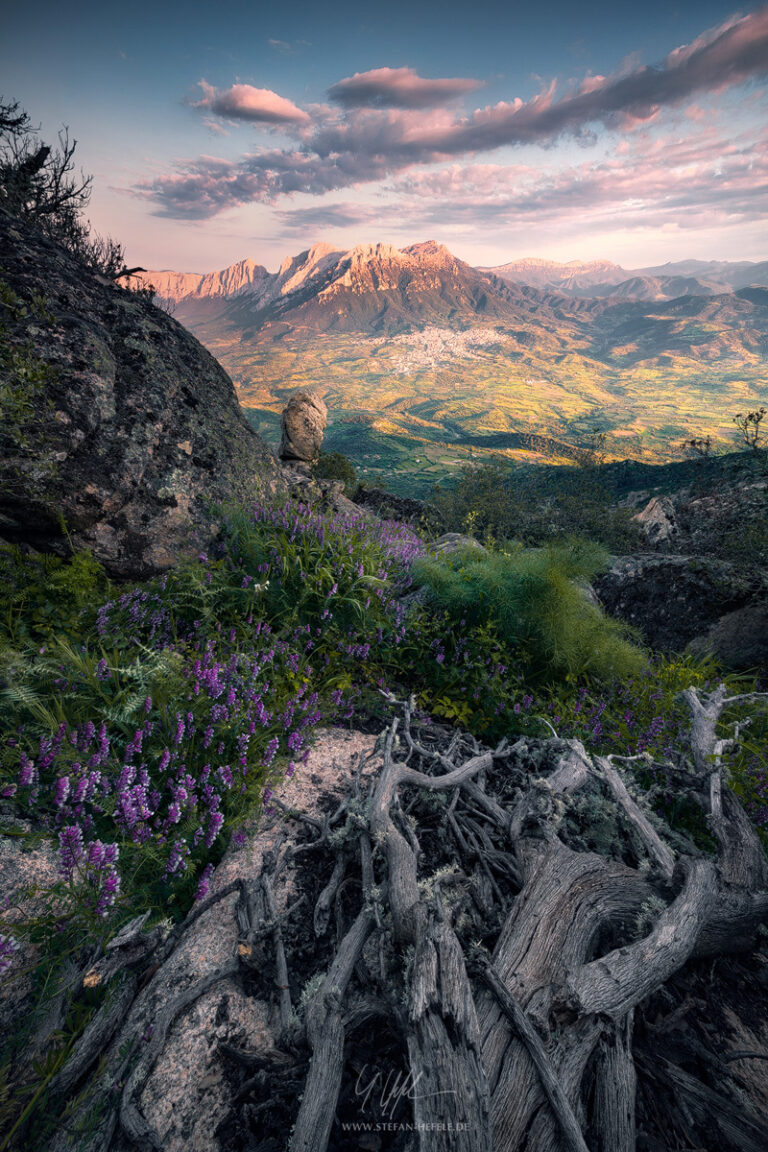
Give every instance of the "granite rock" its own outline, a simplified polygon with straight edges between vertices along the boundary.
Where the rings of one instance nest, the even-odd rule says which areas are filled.
[[[137,294],[89,271],[68,253],[16,219],[0,211],[0,356],[11,399],[0,432],[0,536],[42,550],[64,553],[71,547],[89,548],[115,578],[142,578],[169,568],[180,554],[206,548],[219,532],[219,505],[246,500],[281,483],[275,455],[250,427],[238,403],[233,384],[218,362],[175,320],[153,304],[148,293]]]

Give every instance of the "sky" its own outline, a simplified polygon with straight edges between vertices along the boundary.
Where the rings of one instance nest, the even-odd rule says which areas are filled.
[[[129,264],[205,273],[248,257],[274,270],[283,259],[323,240],[340,248],[380,241],[398,246],[437,239],[470,264],[495,266],[524,257],[570,260],[608,259],[631,269],[684,259],[759,260],[768,259],[768,5],[736,8],[719,0],[645,0],[631,5],[601,0],[471,0],[393,0],[372,10],[358,2],[220,0],[215,4],[134,0],[124,3],[37,0],[6,15],[0,47],[0,96],[20,101],[48,142],[66,124],[78,142],[77,159],[95,179],[88,214],[96,230],[123,242]]]

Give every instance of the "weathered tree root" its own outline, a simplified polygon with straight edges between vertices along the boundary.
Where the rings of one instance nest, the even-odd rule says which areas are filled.
[[[243,1068],[246,1078],[233,1093],[233,1108],[261,1128],[283,1074],[306,1075],[288,1143],[291,1152],[326,1152],[340,1107],[351,1108],[347,1069],[362,1029],[386,1031],[399,1045],[407,1082],[396,1117],[404,1133],[397,1148],[440,1152],[635,1152],[637,1083],[659,1075],[636,1055],[632,1028],[646,1001],[699,957],[714,957],[750,947],[759,923],[768,916],[768,864],[756,834],[721,775],[725,742],[717,738],[717,718],[731,699],[719,688],[708,696],[685,693],[692,715],[691,759],[673,767],[703,806],[719,851],[714,858],[676,838],[673,848],[610,758],[590,757],[580,742],[549,739],[482,750],[472,738],[455,734],[447,745],[414,724],[410,702],[380,742],[381,767],[364,785],[358,772],[349,797],[321,819],[286,809],[285,825],[300,829],[267,855],[258,881],[230,885],[212,899],[238,891],[239,956],[164,1006],[122,1089],[119,1117],[122,1133],[144,1152],[163,1146],[136,1103],[176,1018],[216,981],[241,969],[259,974],[265,948],[275,959],[274,1001],[281,1028],[274,1050],[250,1053],[224,1045],[221,1052]],[[722,1110],[722,1152],[761,1148],[757,1134],[768,1117],[734,1100],[738,1061],[766,1057],[741,1047],[720,1060],[717,1093],[671,1062],[664,1075],[677,1086],[686,1114],[679,1131],[706,1118],[707,1108]],[[282,869],[310,859],[327,861],[310,898],[293,873],[297,896],[281,912],[274,885]],[[298,939],[325,955],[299,1018],[294,953]],[[613,822],[609,849],[589,851],[575,821],[582,810]],[[206,903],[152,953],[160,971]],[[67,1088],[83,1077],[92,1047],[83,1038],[83,1052],[61,1076]],[[112,1136],[109,1123],[86,1152],[106,1152]],[[363,1091],[356,1118],[371,1119],[371,1093]],[[106,1015],[98,1027],[114,1030]]]
[[[547,778],[524,783],[514,804],[501,805],[479,782],[509,751],[480,752],[461,763],[414,740],[407,705],[403,731],[407,755],[396,760],[397,722],[389,728],[380,773],[367,810],[371,837],[386,867],[386,910],[394,945],[416,948],[408,980],[407,1044],[411,1077],[428,1090],[415,1095],[413,1112],[421,1149],[462,1148],[461,1126],[449,1136],[429,1129],[433,1120],[451,1121],[452,1099],[471,1130],[466,1148],[521,1149],[588,1149],[584,1134],[588,1130],[595,1148],[631,1152],[635,1145],[635,1071],[630,1028],[635,1009],[694,955],[713,954],[748,940],[768,910],[768,885],[763,852],[736,799],[726,791],[709,820],[722,847],[718,862],[699,856],[678,860],[643,812],[609,758],[591,761],[578,741],[563,742],[557,765]],[[481,887],[486,905],[503,906],[504,918],[491,963],[481,968],[481,983],[490,986],[491,996],[472,988],[464,963],[464,949],[450,924],[462,900],[445,903],[437,890],[418,880],[419,842],[413,829],[402,828],[400,788],[454,792],[444,818],[454,859]],[[624,815],[643,869],[570,849],[558,837],[562,801],[586,786],[601,783]],[[727,700],[721,692],[693,711],[696,736],[693,767],[710,775],[712,752],[704,754],[701,713],[714,739],[713,712]],[[652,899],[667,904],[648,933],[634,943],[626,942],[626,929]],[[328,1145],[327,1123],[290,1148],[322,1152]],[[605,932],[619,934],[619,946],[590,955]],[[409,766],[414,756],[443,772],[432,774]],[[323,1092],[335,1097],[338,1074],[323,1079]],[[491,872],[491,861],[508,883],[505,897]],[[504,846],[496,846],[477,821],[484,820]],[[329,888],[334,888],[346,865],[337,861]],[[546,1052],[553,1028],[561,1035],[551,1055]],[[523,889],[513,903],[508,888],[516,883]],[[584,1099],[590,1098],[591,1116],[584,1114]],[[319,902],[323,916],[327,889]]]

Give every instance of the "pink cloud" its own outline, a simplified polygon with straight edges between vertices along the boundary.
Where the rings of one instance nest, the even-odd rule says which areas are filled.
[[[464,78],[450,78],[428,79],[421,77],[412,69],[404,67],[400,68],[382,67],[353,75],[334,84],[328,91],[330,99],[346,108],[392,108],[415,109],[433,107],[482,87],[481,81]]]
[[[245,84],[236,84],[223,91],[219,91],[202,79],[199,83],[203,93],[202,98],[194,104],[195,107],[208,108],[217,115],[225,118],[270,124],[306,124],[310,122],[309,115],[289,100],[268,89],[261,89]]]
[[[244,197],[269,203],[299,191],[315,195],[376,181],[414,168],[516,145],[549,144],[565,135],[585,145],[594,142],[596,124],[624,133],[637,132],[659,118],[662,110],[688,104],[694,97],[768,74],[768,6],[706,32],[687,46],[673,50],[659,67],[629,64],[610,77],[593,76],[558,99],[554,82],[527,102],[516,97],[459,117],[451,108],[425,106],[428,85],[455,85],[475,82],[426,80],[407,69],[380,69],[351,77],[339,84],[351,103],[356,84],[357,99],[363,102],[366,90],[371,100],[398,93],[401,104],[421,100],[421,106],[334,108],[318,105],[306,112],[271,91],[238,84],[221,93],[204,82],[201,105],[222,116],[282,125],[296,134],[300,148],[264,150],[241,158],[234,173],[219,175],[197,160],[186,164],[175,173],[141,185],[138,193],[156,202],[162,215],[188,217],[194,210],[194,187],[200,187],[199,218],[245,202]]]
[[[492,165],[462,167],[458,165],[432,172],[414,171],[397,179],[388,189],[397,204],[397,219],[413,228],[428,229],[438,224],[539,227],[570,222],[584,230],[619,220],[622,228],[641,229],[671,226],[687,228],[716,223],[721,227],[761,220],[768,209],[768,131],[755,138],[720,139],[712,130],[704,130],[695,137],[637,138],[630,154],[578,165],[549,175],[528,167]]]

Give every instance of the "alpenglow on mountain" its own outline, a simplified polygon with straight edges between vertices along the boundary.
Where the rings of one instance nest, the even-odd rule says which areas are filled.
[[[681,261],[631,270],[606,260],[558,262],[536,258],[524,258],[497,266],[473,268],[453,256],[445,246],[429,240],[400,250],[386,243],[361,244],[347,251],[319,242],[298,255],[286,258],[274,274],[251,259],[244,259],[218,272],[190,273],[167,270],[146,272],[137,277],[143,284],[152,284],[162,298],[173,301],[220,300],[245,295],[264,306],[313,285],[322,293],[329,284],[377,291],[400,290],[412,283],[414,289],[438,288],[437,279],[430,286],[429,273],[452,271],[473,278],[473,274],[570,296],[663,299],[692,294],[712,295],[751,286],[768,286],[768,262]]]
[[[276,274],[269,274],[260,266],[244,261],[218,273],[197,276],[170,272],[146,272],[142,282],[154,285],[160,295],[182,306],[176,314],[190,322],[213,315],[212,309],[195,309],[197,303],[230,301],[229,317],[244,326],[254,322],[259,328],[284,322],[320,330],[404,330],[415,323],[446,322],[479,317],[500,320],[509,318],[513,304],[520,304],[520,292],[499,278],[477,270],[454,257],[445,246],[428,241],[401,250],[384,243],[358,245],[348,251],[340,251],[327,244],[317,244],[297,256],[284,260]]]

